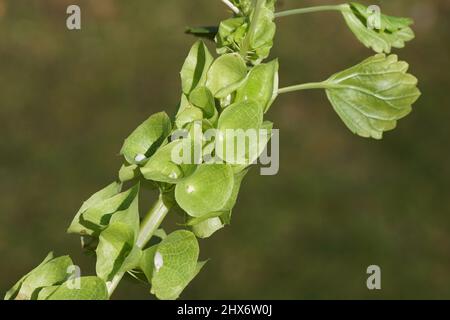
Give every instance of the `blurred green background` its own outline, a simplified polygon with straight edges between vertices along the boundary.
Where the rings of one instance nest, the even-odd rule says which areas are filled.
[[[419,79],[423,94],[413,113],[381,142],[371,141],[354,136],[344,126],[320,91],[295,93],[280,97],[269,114],[281,134],[281,161],[279,175],[262,177],[255,168],[245,181],[234,214],[233,224],[201,244],[201,257],[211,260],[181,297],[188,299],[245,299],[450,298],[450,150],[448,146],[450,135],[450,62],[450,2],[446,0],[391,0],[366,2],[380,4],[384,13],[414,17],[417,39],[396,53],[411,64],[411,70]],[[229,15],[219,0],[120,1],[116,0],[0,0],[0,290],[2,294],[22,275],[40,262],[50,249],[59,255],[70,254],[85,274],[93,272],[94,259],[81,254],[78,237],[66,235],[65,230],[84,199],[113,180],[121,163],[118,153],[124,138],[150,114],[163,110],[174,114],[180,89],[178,73],[194,38],[183,34],[185,26],[213,25]],[[318,13],[280,19],[273,57],[280,57],[282,85],[321,80],[373,54],[357,42],[338,13]],[[124,282],[114,297],[118,299],[150,299],[146,285]],[[82,31],[68,31],[65,26],[66,9],[69,4],[80,4],[82,11]],[[374,292],[366,289],[366,268],[373,263],[382,268],[382,290]],[[279,2],[279,9],[338,2],[334,1],[284,1]]]

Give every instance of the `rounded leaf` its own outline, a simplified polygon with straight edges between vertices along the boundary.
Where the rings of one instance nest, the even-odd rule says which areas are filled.
[[[363,137],[369,137],[381,140],[384,132],[395,128],[398,120],[409,114],[412,110],[412,104],[421,96],[417,84],[418,80],[412,75],[407,73],[408,67],[407,62],[399,61],[396,55],[385,56],[384,54],[378,54],[353,67],[336,74],[324,83],[326,88],[327,95],[335,110],[351,131]]]

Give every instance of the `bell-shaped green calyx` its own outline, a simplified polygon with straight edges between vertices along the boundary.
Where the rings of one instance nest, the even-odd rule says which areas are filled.
[[[366,47],[371,48],[378,53],[390,53],[392,48],[403,48],[407,42],[415,38],[413,30],[409,26],[413,24],[413,19],[389,16],[379,12],[379,8],[369,7],[356,3],[351,3],[341,6],[341,11],[347,24],[355,35]]]
[[[216,36],[217,50],[218,54],[224,54],[230,52],[240,52],[244,59],[254,65],[258,64],[268,56],[272,47],[276,29],[276,25],[273,21],[274,17],[274,0],[240,0],[232,2],[240,11],[239,16],[221,22],[218,32]]]
[[[220,211],[228,201],[231,195],[234,183],[233,170],[230,165],[218,164],[209,165],[207,164],[201,164],[191,176],[177,184],[175,190],[175,197],[178,205],[192,217],[200,217],[210,213]]]
[[[206,86],[198,87],[190,93],[189,98],[190,103],[195,106],[202,110],[205,119],[211,119],[217,115],[217,110],[215,106],[215,102],[214,97],[210,90]]]
[[[140,256],[140,250],[134,245],[137,234],[130,225],[122,222],[113,222],[105,230],[100,233],[99,242],[96,252],[97,257],[96,270],[97,276],[106,281],[110,281],[114,275],[121,271],[128,271],[138,265]]]
[[[206,86],[216,98],[224,98],[236,90],[245,78],[247,74],[247,67],[245,62],[239,54],[233,53],[229,53],[221,56],[215,60],[207,74]]]
[[[140,225],[139,210],[139,199],[138,195],[139,191],[139,183],[126,193],[126,197],[124,201],[120,203],[120,207],[115,210],[115,205],[109,208],[116,211],[111,215],[107,226],[103,229],[99,235],[99,242],[96,251],[97,260],[96,269],[97,275],[105,281],[110,281],[115,274],[128,271],[132,269],[138,264],[141,251],[135,245]],[[104,204],[99,211],[93,211],[98,212],[105,213],[104,209],[116,201],[111,201]],[[118,199],[124,197],[119,195]],[[105,217],[105,215],[100,216]]]
[[[278,94],[278,61],[276,60],[256,66],[251,70],[242,86],[237,90],[235,102],[251,100],[255,101],[259,105],[263,108],[264,112],[267,112],[272,102],[274,101]]]
[[[5,295],[5,300],[34,300],[38,298],[39,291],[43,288],[61,284],[69,278],[70,274],[68,270],[74,264],[69,256],[64,256],[56,258],[53,257],[53,253],[51,251],[46,257],[43,262],[17,282]]]
[[[134,219],[134,224],[133,228],[136,228],[136,217],[138,213],[137,199],[139,191],[139,183],[132,188],[113,197],[105,200],[87,209],[81,216],[80,221],[95,233],[104,229],[110,222],[116,214],[120,217],[124,217]]]
[[[191,232],[183,230],[179,230],[170,234],[158,244],[145,250],[141,258],[140,266],[151,284],[151,292],[156,295],[158,299],[169,300],[177,299],[181,293],[193,278],[197,275],[204,263],[198,262],[199,252],[199,246],[195,235]]]
[[[196,224],[192,226],[192,230],[195,235],[199,238],[206,239],[204,238],[208,238],[211,236],[217,231],[223,228],[225,226],[224,225],[219,217],[212,217],[214,218],[209,218]]]
[[[88,199],[83,204],[75,216],[72,222],[67,231],[68,233],[85,235],[92,234],[92,230],[82,223],[81,215],[85,212],[90,208],[100,204],[106,200],[115,196],[121,191],[122,183],[114,182],[97,192]]]
[[[134,164],[132,165],[127,165],[123,164],[119,171],[119,180],[122,182],[126,182],[134,179],[138,177],[140,173],[139,172],[139,166]]]
[[[177,183],[191,174],[195,169],[194,159],[193,156],[194,146],[191,139],[179,139],[181,140],[176,140],[159,149],[141,169],[144,178],[155,181],[169,183]],[[183,161],[183,150],[191,151],[191,156],[186,159],[188,161]],[[174,157],[179,157],[181,161],[174,162]]]
[[[182,87],[183,93],[187,95],[198,86],[204,86],[206,81],[206,74],[214,59],[203,42],[199,40],[192,47],[185,61],[180,74],[181,75]]]
[[[250,165],[257,157],[260,153],[259,151],[260,129],[263,122],[263,106],[252,100],[244,100],[233,104],[226,108],[222,113],[219,119],[215,150],[216,156],[222,159],[229,164],[233,164]],[[266,139],[266,134],[263,138]]]
[[[350,130],[360,136],[381,139],[384,132],[395,128],[398,120],[409,114],[412,110],[412,104],[420,97],[420,92],[417,86],[418,80],[412,75],[407,73],[408,67],[407,62],[399,61],[396,55],[385,56],[384,54],[378,54],[367,59],[358,65],[336,74],[322,84],[326,89],[327,95],[335,110]]]
[[[125,141],[120,153],[125,157],[126,161],[130,164],[140,164],[148,157],[152,155],[160,145],[161,145],[171,132],[171,120],[165,112],[161,112],[153,115],[150,117],[136,129],[133,132]]]
[[[246,36],[249,24],[249,18],[240,16],[228,19],[221,22],[219,26],[218,32],[215,39],[217,44],[217,52],[220,54],[224,54],[230,52],[235,51],[239,52],[239,48],[238,44],[242,43]]]

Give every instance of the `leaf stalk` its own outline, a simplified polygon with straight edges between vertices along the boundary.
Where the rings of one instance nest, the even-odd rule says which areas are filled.
[[[303,8],[282,11],[275,13],[275,18],[279,18],[284,17],[301,14],[302,14],[327,11],[341,11],[347,7],[346,3],[339,5],[330,5],[318,6]]]
[[[315,89],[327,89],[333,86],[329,84],[329,83],[325,81],[326,82],[315,82],[302,84],[281,88],[278,91],[279,94],[287,93],[304,90]]]

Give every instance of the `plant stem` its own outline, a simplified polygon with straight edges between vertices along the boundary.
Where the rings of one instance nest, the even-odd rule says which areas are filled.
[[[160,225],[169,211],[171,206],[163,200],[163,196],[161,194],[158,200],[150,210],[147,214],[143,221],[141,225],[140,231],[137,238],[136,245],[141,249],[146,245]]]
[[[343,4],[339,5],[328,5],[303,8],[288,10],[275,13],[275,18],[277,18],[289,16],[293,15],[309,13],[325,11],[339,11],[343,10],[343,8],[347,6],[346,4]]]
[[[143,221],[136,241],[136,246],[143,249],[148,242],[152,237],[154,233],[159,227],[169,211],[171,206],[166,202],[164,200],[162,195],[160,195],[158,200],[149,211]],[[107,285],[109,297],[113,294],[118,285],[125,274],[124,272],[120,272],[114,276],[112,280]]]
[[[239,14],[240,13],[239,9],[228,0],[221,0],[224,4],[232,10],[235,14]]]
[[[256,31],[256,29],[258,25],[260,13],[265,0],[256,0],[255,9],[252,17],[250,26],[240,51],[241,56],[245,59],[252,40]]]
[[[333,86],[326,82],[315,82],[313,83],[309,83],[296,85],[282,88],[281,87],[278,91],[279,94],[292,92],[304,90],[313,89],[325,89],[330,88]]]

